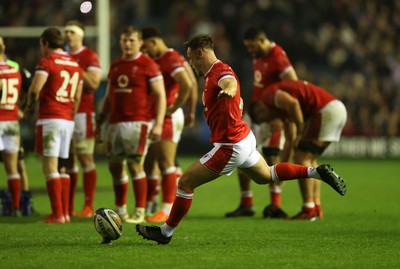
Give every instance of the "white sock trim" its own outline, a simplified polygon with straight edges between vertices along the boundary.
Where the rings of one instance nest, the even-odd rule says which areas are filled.
[[[65,173],[60,173],[60,178],[69,179],[70,179],[70,178],[69,174]]]
[[[167,168],[163,171],[163,175],[172,174],[172,173],[176,173],[176,168],[175,166],[171,166]]]
[[[52,173],[48,175],[47,175],[46,179],[49,180],[53,179],[54,178],[60,178],[60,174],[57,172],[53,172],[55,173]]]
[[[193,199],[194,194],[192,193],[188,193],[178,188],[176,194],[177,197],[180,197],[186,199],[191,199],[189,200]]]
[[[276,183],[280,182],[280,180],[276,172],[276,166],[274,165],[272,166],[270,166],[270,168],[271,178],[272,182]]]
[[[246,191],[242,191],[241,193],[241,197],[253,197],[253,192],[250,190]]]
[[[67,169],[67,173],[71,174],[74,173],[78,173],[79,172],[79,168],[76,166],[71,169]]]
[[[92,165],[85,168],[83,168],[83,173],[88,173],[96,169],[96,168],[95,164],[92,164]]]
[[[129,179],[127,175],[125,175],[125,176],[119,179],[113,179],[113,184],[116,185],[122,185],[126,183],[128,183]]]
[[[7,176],[7,179],[10,180],[16,180],[20,179],[20,174],[18,173],[16,174],[12,174]]]
[[[160,176],[156,175],[151,175],[146,178],[149,180],[159,180],[160,178]]]
[[[303,204],[304,207],[309,208],[314,208],[315,207],[315,203],[313,202],[307,202]]]
[[[140,172],[139,173],[134,176],[136,177],[132,177],[132,180],[139,180],[146,177],[146,175],[144,171]]]

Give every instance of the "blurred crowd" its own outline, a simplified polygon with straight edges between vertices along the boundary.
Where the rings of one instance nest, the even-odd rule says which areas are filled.
[[[241,80],[244,100],[249,97],[252,82],[251,59],[242,43],[243,32],[250,26],[263,26],[271,39],[281,45],[292,60],[300,79],[311,81],[322,86],[344,102],[348,110],[349,118],[343,134],[348,135],[379,136],[400,136],[400,50],[399,42],[400,20],[400,1],[388,0],[250,0],[213,1],[207,0],[112,0],[110,6],[112,41],[111,55],[114,60],[119,54],[117,35],[124,25],[155,26],[160,29],[169,45],[183,52],[183,41],[196,32],[206,32],[213,35],[218,57],[232,66]],[[0,3],[0,26],[59,26],[71,19],[78,19],[88,26],[94,26],[96,22],[96,0],[92,12],[85,14],[79,13],[79,6],[82,1],[30,0],[11,0]],[[37,39],[25,38],[6,38],[7,51],[11,58],[32,71],[40,56]],[[90,39],[91,47],[95,48],[95,40]]]

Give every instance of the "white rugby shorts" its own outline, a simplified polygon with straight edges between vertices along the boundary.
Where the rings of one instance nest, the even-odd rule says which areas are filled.
[[[57,157],[67,159],[69,155],[69,149],[73,133],[74,127],[74,121],[72,121],[61,119],[39,119],[36,124],[36,138],[35,151],[39,154],[43,156],[50,157]]]
[[[336,142],[340,140],[341,133],[345,125],[347,118],[347,113],[346,109],[344,105],[341,101],[337,100],[333,100],[321,109],[317,114],[312,116],[305,124],[306,126],[302,140],[316,140],[330,142]]]
[[[0,151],[4,151],[10,153],[14,153],[19,151],[20,143],[20,129],[19,122],[17,121],[0,121]]]
[[[147,152],[150,140],[148,138],[151,129],[153,125],[151,122],[138,121],[136,122],[124,122],[109,124],[107,128],[106,139],[107,150],[110,156],[144,156]]]
[[[214,148],[203,156],[200,160],[201,164],[202,164],[210,170],[217,174],[222,175],[231,175],[236,168],[248,168],[254,166],[258,162],[262,155],[257,151],[256,146],[256,140],[254,135],[252,131],[250,131],[249,135],[241,141],[237,143],[233,144],[221,143],[214,143]]]

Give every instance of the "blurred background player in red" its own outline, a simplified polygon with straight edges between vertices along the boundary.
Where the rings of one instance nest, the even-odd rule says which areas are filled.
[[[260,185],[280,181],[291,180],[299,178],[317,178],[326,182],[341,195],[346,194],[346,186],[344,182],[329,165],[322,165],[316,168],[288,163],[280,163],[269,167],[265,160],[257,150],[255,137],[248,125],[242,120],[243,101],[240,95],[240,83],[234,71],[226,64],[217,59],[214,50],[214,44],[210,36],[206,34],[197,34],[185,43],[189,61],[198,75],[204,77],[205,81],[204,90],[202,98],[205,116],[211,132],[210,141],[214,145],[213,149],[206,154],[199,160],[193,163],[183,174],[178,184],[176,197],[169,217],[161,227],[136,224],[136,231],[145,239],[156,241],[160,244],[168,244],[176,228],[190,209],[196,188],[218,178],[222,175],[231,175],[236,168],[240,170]]]
[[[253,58],[253,87],[251,100],[255,101],[259,100],[262,90],[266,87],[274,83],[285,80],[297,80],[297,75],[287,55],[283,49],[274,42],[268,39],[266,33],[260,28],[256,27],[252,27],[245,30],[243,42],[249,53]],[[245,112],[244,118],[251,127],[257,138],[257,144],[266,160],[269,166],[281,162],[280,154],[285,142],[283,127],[283,123],[280,119],[276,119],[268,123],[256,124],[252,123]],[[226,217],[253,216],[255,213],[253,206],[253,194],[251,188],[251,180],[239,171],[239,178],[241,193],[241,201],[239,207],[235,210],[226,214]],[[267,205],[263,212],[264,217],[279,218],[286,218],[287,214],[281,209],[281,202],[282,182],[277,183],[273,183],[269,185],[271,204]],[[282,161],[288,162],[289,147],[284,148]]]
[[[18,171],[18,154],[20,147],[20,130],[18,114],[18,103],[21,90],[22,79],[20,72],[15,68],[6,63],[5,46],[3,38],[0,35],[0,150],[5,169],[7,176],[7,182],[11,203],[11,215],[16,216],[21,216],[20,205],[21,183],[21,177]]]
[[[298,164],[314,167],[318,166],[317,160],[329,145],[330,143],[339,141],[341,133],[347,120],[347,113],[344,104],[328,92],[320,87],[308,82],[299,80],[297,81],[285,81],[277,83],[265,88],[262,92],[259,101],[252,104],[250,114],[255,123],[267,122],[279,116],[285,123],[295,125],[295,128],[286,128],[295,131],[289,133],[290,139],[288,139],[290,147],[295,149],[294,161]],[[321,186],[320,181],[308,178],[309,179],[299,179],[301,193],[303,201],[302,210],[296,215],[291,219],[308,220],[314,220],[323,218],[321,206]]]
[[[74,127],[74,123],[73,118],[78,109],[79,104],[82,91],[83,75],[82,71],[77,62],[63,50],[64,42],[63,36],[59,29],[53,27],[49,27],[40,35],[40,49],[44,57],[37,63],[34,77],[28,92],[25,115],[33,115],[36,103],[39,102],[39,113],[36,125],[36,137],[35,152],[41,156],[43,173],[46,179],[47,189],[51,204],[52,212],[44,221],[46,223],[70,223],[69,208],[70,180],[65,168],[65,161],[68,157],[70,144]]]
[[[83,208],[77,217],[88,218],[92,217],[94,212],[93,205],[96,188],[97,174],[94,160],[95,136],[95,116],[94,93],[98,88],[101,82],[101,69],[99,59],[96,53],[87,47],[83,45],[85,29],[83,24],[78,21],[68,21],[64,29],[64,32],[69,54],[78,62],[83,71],[83,90],[80,105],[77,113],[74,118],[75,125],[69,160],[67,170],[71,180],[70,211],[70,215],[75,215],[74,206],[74,200],[78,178],[79,170],[75,160],[78,159],[83,171],[83,187],[85,200]]]
[[[24,158],[25,156],[25,152],[21,138],[20,142],[20,146],[18,154],[18,173],[20,174],[21,182],[20,206],[20,210],[23,216],[28,216],[32,214],[36,213],[33,206],[32,195],[29,184],[29,178],[26,170]],[[4,56],[6,64],[19,71],[21,75],[22,79],[22,83],[18,104],[19,102],[18,119],[22,120],[24,115],[21,109],[25,106],[26,100],[26,94],[30,84],[31,80],[31,73],[25,68],[21,68],[17,62],[11,60]],[[10,193],[7,191],[1,191],[0,196],[3,211],[0,215],[3,214],[4,216],[11,215],[12,211]],[[2,163],[2,157],[0,153],[0,160]]]
[[[160,140],[166,108],[166,103],[164,83],[162,75],[156,62],[140,51],[143,43],[140,29],[133,27],[128,27],[121,32],[120,39],[120,45],[122,52],[122,56],[113,62],[109,71],[107,89],[98,118],[98,125],[99,129],[109,116],[109,123],[106,134],[106,145],[109,156],[109,170],[112,175],[115,195],[116,212],[128,223],[141,223],[145,221],[145,211],[147,191],[147,181],[143,164],[150,140],[155,142]],[[132,178],[135,197],[135,209],[132,216],[128,218],[126,205],[128,186],[128,180],[124,171],[124,165],[125,159]],[[155,98],[153,103],[150,99]]]
[[[148,27],[142,29],[143,44],[142,50],[155,60],[159,66],[163,76],[166,93],[167,105],[166,113],[163,124],[163,130],[161,140],[155,143],[151,144],[146,160],[151,169],[148,174],[148,210],[152,209],[153,194],[158,184],[157,176],[159,171],[161,171],[161,180],[162,200],[161,209],[152,216],[145,217],[147,222],[162,222],[166,220],[169,215],[176,193],[176,188],[177,176],[175,162],[178,143],[180,140],[184,125],[185,116],[182,108],[193,91],[197,91],[197,81],[190,66],[182,55],[177,51],[167,46],[156,28]]]

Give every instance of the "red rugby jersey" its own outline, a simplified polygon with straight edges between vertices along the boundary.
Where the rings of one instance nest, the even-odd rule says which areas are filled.
[[[101,72],[101,68],[99,59],[96,53],[85,46],[74,52],[70,52],[70,54],[78,63],[81,68],[85,71],[93,70]],[[94,99],[94,93],[92,90],[88,89],[84,86],[83,88],[80,105],[77,112],[85,113],[89,114],[95,112]]]
[[[150,82],[158,79],[162,79],[162,75],[160,71],[159,67],[155,61],[149,57],[141,53],[140,53],[132,60],[125,60],[121,58],[118,59],[112,63],[108,76],[110,87],[109,91],[110,99],[110,123],[137,121],[152,121],[154,108],[151,101],[151,97]]]
[[[53,52],[53,53],[41,59],[36,66],[36,73],[39,73],[48,76],[47,80],[40,93],[39,100],[39,119],[60,119],[73,120],[74,110],[73,112],[75,95],[79,84],[83,82],[83,75],[82,70],[77,62],[69,55],[65,52]]]
[[[0,90],[0,121],[18,121],[18,102],[21,89],[22,80],[21,75],[18,70],[10,66],[5,62],[0,62],[0,78],[2,81],[3,86]]]
[[[203,94],[202,99],[206,119],[211,131],[210,142],[229,143],[236,143],[244,139],[249,134],[250,129],[242,119],[243,101],[240,95],[240,84],[238,79],[231,67],[221,61],[217,60],[206,74]],[[238,90],[234,98],[223,98],[217,99],[218,93],[222,90],[218,85],[218,81],[230,77],[237,80]]]

